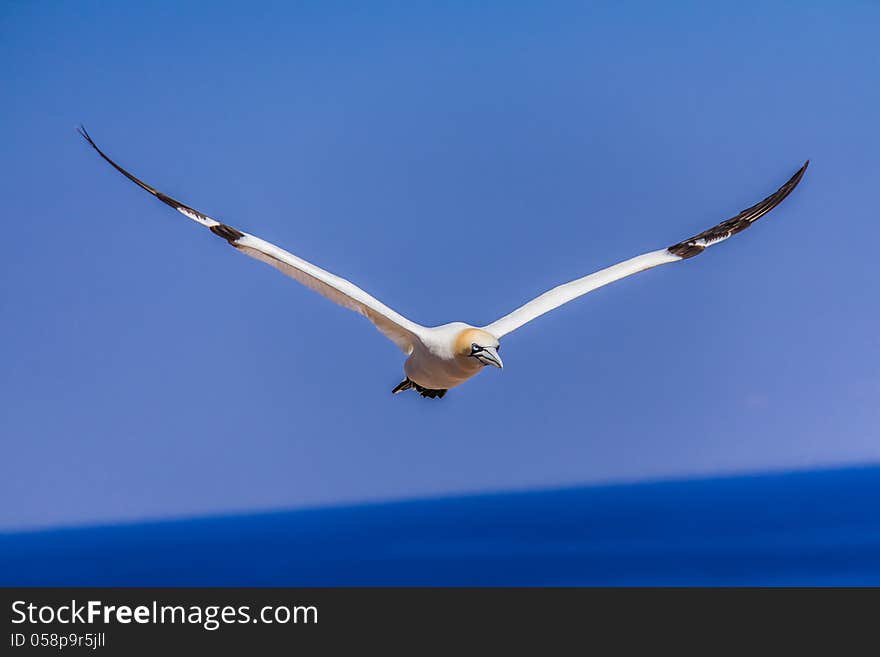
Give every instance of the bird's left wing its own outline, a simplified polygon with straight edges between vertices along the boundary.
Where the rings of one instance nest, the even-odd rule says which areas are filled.
[[[275,268],[340,305],[355,311],[371,320],[376,327],[406,353],[410,353],[424,328],[402,316],[347,280],[337,276],[266,241],[220,222],[174,199],[143,182],[114,162],[98,147],[82,126],[78,131],[104,160],[140,187],[189,218],[210,229],[212,233],[221,237],[238,250]]]
[[[623,278],[660,265],[679,261],[700,254],[707,248],[747,228],[782,202],[800,182],[808,166],[808,160],[781,188],[760,202],[707,230],[667,248],[646,253],[581,278],[559,286],[548,291],[505,316],[484,327],[485,330],[500,338],[543,314],[598,288]]]

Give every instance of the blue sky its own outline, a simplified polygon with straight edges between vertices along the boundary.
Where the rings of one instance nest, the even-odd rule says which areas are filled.
[[[877,272],[880,84],[880,8],[874,3],[334,3],[33,3],[4,3],[0,10],[3,236],[0,367],[0,528],[86,523],[588,483],[880,461],[880,298]],[[419,323],[489,322],[549,287],[698,232],[774,191],[808,157],[813,164],[797,191],[754,229],[696,259],[631,277],[547,315],[504,339],[505,370],[486,372],[438,402],[389,392],[402,378],[402,355],[366,322],[232,249],[130,184],[101,161],[74,132],[81,121],[112,157],[163,191],[352,280]]]

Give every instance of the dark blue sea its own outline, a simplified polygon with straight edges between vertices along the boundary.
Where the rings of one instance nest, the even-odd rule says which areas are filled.
[[[456,585],[880,585],[880,467],[819,471],[471,496],[325,509],[223,516],[185,520],[0,534],[0,585],[239,586]]]

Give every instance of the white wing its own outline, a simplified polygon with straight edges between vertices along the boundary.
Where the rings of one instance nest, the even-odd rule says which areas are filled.
[[[114,162],[96,145],[83,127],[78,131],[102,157],[117,170],[145,190],[191,219],[207,227],[215,234],[227,240],[233,247],[246,254],[270,265],[340,305],[355,311],[371,320],[378,329],[406,353],[410,353],[423,328],[385,305],[349,281],[328,272],[268,242],[219,222],[147,185]]]
[[[697,235],[667,248],[647,253],[554,288],[536,298],[507,315],[484,327],[485,330],[500,338],[543,314],[598,288],[631,275],[656,266],[689,258],[699,254],[708,247],[742,231],[782,202],[801,180],[809,163],[808,160],[787,182],[774,193],[760,202],[729,219]]]

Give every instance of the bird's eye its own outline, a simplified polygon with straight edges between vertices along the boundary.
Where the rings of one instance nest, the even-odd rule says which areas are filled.
[[[475,343],[472,343],[471,348],[472,346],[472,353],[478,353],[484,350],[483,349],[480,345],[479,345]]]

